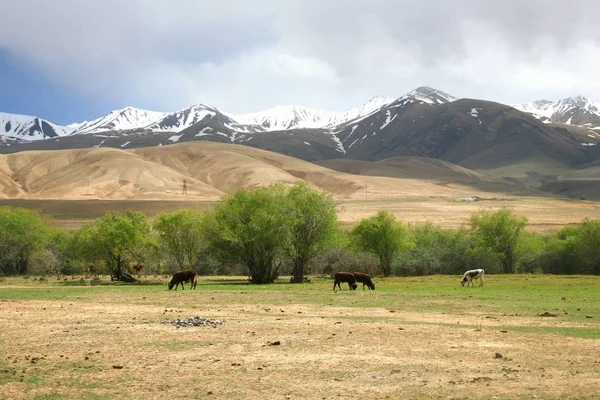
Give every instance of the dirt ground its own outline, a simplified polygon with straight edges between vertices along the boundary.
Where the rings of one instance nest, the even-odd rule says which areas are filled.
[[[518,327],[539,323],[524,317],[484,313],[466,308],[464,314],[406,311],[383,308],[336,307],[336,296],[372,296],[373,292],[332,294],[332,305],[285,303],[285,296],[279,304],[250,304],[244,301],[247,292],[190,291],[145,293],[132,292],[125,296],[115,296],[108,293],[89,295],[90,288],[82,288],[82,295],[73,300],[20,300],[0,302],[0,380],[2,397],[8,399],[54,398],[118,398],[321,399],[344,398],[385,399],[494,399],[517,398],[562,399],[600,399],[600,340],[521,332]],[[178,328],[161,322],[198,315],[226,321],[221,327]],[[559,324],[549,319],[544,324]]]

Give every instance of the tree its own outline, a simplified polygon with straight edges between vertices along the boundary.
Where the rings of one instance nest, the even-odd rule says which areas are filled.
[[[30,257],[37,251],[39,251],[47,245],[52,236],[57,231],[50,225],[49,221],[38,212],[22,208],[5,207],[0,207],[0,269],[3,273],[8,274],[13,273],[22,274],[26,273]]]
[[[354,227],[350,234],[353,245],[360,250],[373,254],[379,258],[380,266],[385,277],[391,275],[391,266],[394,259],[403,251],[413,246],[408,228],[401,223],[396,221],[394,215],[387,211],[380,211],[377,215],[369,218],[363,219],[358,225]]]
[[[594,220],[586,218],[578,227],[577,253],[582,261],[582,265],[584,273],[597,275],[600,274],[600,220]]]
[[[34,274],[47,275],[56,275],[58,279],[63,272],[68,269],[68,262],[66,250],[69,242],[69,236],[65,231],[57,229],[53,229],[44,247],[40,248],[33,252],[29,259],[28,270]]]
[[[203,219],[202,224],[207,249],[214,257],[223,262],[241,263],[246,267],[251,282],[256,284],[271,283],[277,278],[284,247],[289,239],[289,217],[285,214],[288,210],[286,204],[285,187],[281,185],[271,185],[251,192],[241,189],[233,195],[228,197],[211,212],[207,213]]]
[[[201,222],[202,216],[200,212],[195,210],[181,210],[175,212],[162,214],[158,215],[155,219],[153,227],[158,233],[159,241],[162,247],[176,262],[180,270],[187,268],[190,269],[197,263],[202,243],[202,229]]]
[[[326,250],[335,243],[341,233],[338,222],[335,203],[331,195],[314,190],[305,184],[299,184],[289,189],[287,195],[288,199],[286,217],[290,218],[289,225],[289,239],[285,243],[285,253],[291,260],[293,264],[292,283],[302,283],[307,265],[321,252]]]
[[[395,265],[395,272],[404,275],[449,274],[456,274],[461,273],[468,269],[472,261],[468,232],[462,228],[458,230],[444,230],[440,226],[430,222],[414,225],[409,227],[414,245],[404,255],[401,261]]]
[[[471,220],[472,237],[475,245],[475,251],[484,250],[491,251],[501,262],[504,273],[514,273],[518,257],[516,250],[523,230],[527,221],[527,217],[522,217],[516,216],[512,210],[507,208],[503,208],[495,212],[490,212],[483,210],[472,215]]]
[[[579,225],[565,227],[547,240],[545,254],[543,258],[544,270],[546,272],[557,274],[600,274],[600,220],[586,219]]]
[[[136,211],[127,211],[125,215],[108,213],[86,225],[79,231],[75,235],[73,243],[75,247],[75,253],[88,262],[103,261],[109,270],[112,280],[131,280],[131,276],[126,273],[128,261],[133,260],[143,260],[145,255],[152,244],[152,239],[150,226],[145,215]]]

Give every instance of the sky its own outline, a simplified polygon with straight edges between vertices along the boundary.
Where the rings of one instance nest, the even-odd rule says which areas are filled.
[[[595,20],[600,13],[600,1],[592,0],[231,0],[2,0],[3,17],[0,26],[0,111],[38,116],[63,124],[93,119],[128,105],[156,111],[172,111],[203,102],[232,113],[254,112],[278,105],[295,104],[338,111],[359,105],[376,95],[399,97],[419,86],[431,86],[458,97],[480,98],[510,104],[543,99],[554,100],[580,94],[600,102],[600,24]]]

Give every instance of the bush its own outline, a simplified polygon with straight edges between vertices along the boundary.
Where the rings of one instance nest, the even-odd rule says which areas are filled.
[[[371,275],[375,275],[380,273],[380,267],[378,259],[372,254],[354,250],[347,246],[337,246],[329,250],[321,253],[315,258],[311,264],[311,272],[315,274],[331,276],[333,273],[342,271],[349,272],[362,272]]]
[[[495,212],[480,211],[472,215],[471,219],[472,237],[476,252],[480,252],[493,253],[501,263],[503,268],[503,273],[512,273],[516,272],[516,266],[518,262],[519,255],[517,252],[517,247],[523,230],[527,221],[525,217],[516,216],[513,211],[507,208],[503,208]]]
[[[391,276],[392,264],[397,257],[413,245],[408,228],[400,222],[396,221],[395,216],[389,212],[385,211],[380,211],[377,215],[361,220],[359,224],[353,228],[350,234],[351,241],[355,249],[374,255],[379,259],[380,269],[384,276]]]
[[[0,271],[4,274],[23,274],[27,272],[28,266],[30,259],[36,252],[41,251],[46,247],[57,230],[52,227],[47,219],[36,211],[20,208],[5,207],[0,207]]]
[[[416,276],[432,274],[462,274],[465,270],[477,267],[477,257],[471,252],[470,239],[467,230],[461,229],[454,231],[441,229],[438,225],[428,222],[423,224],[415,225],[409,227],[414,244],[403,256],[396,259],[394,263],[394,274],[404,276]]]
[[[594,220],[586,219],[579,225],[564,228],[557,233],[546,240],[546,248],[542,258],[542,262],[544,266],[544,272],[556,274],[600,274],[600,220]]]

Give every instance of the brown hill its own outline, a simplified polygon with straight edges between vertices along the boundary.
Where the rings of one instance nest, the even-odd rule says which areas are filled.
[[[510,191],[511,187],[474,172],[436,160],[407,159],[400,162],[407,167],[413,164],[413,174],[364,177],[338,171],[280,154],[244,146],[209,142],[188,142],[168,146],[141,148],[127,150],[104,148],[48,151],[29,151],[0,156],[0,198],[58,199],[149,199],[214,200],[239,188],[253,188],[276,182],[288,184],[305,181],[340,198],[364,198],[368,180],[368,198],[383,198],[393,196],[439,196],[456,197],[481,194],[492,189],[504,192]],[[397,160],[389,160],[381,164],[386,168],[393,168]],[[427,168],[433,174],[445,179],[427,179]],[[182,194],[184,180],[187,186],[187,194]],[[461,180],[454,180],[455,174],[466,177]]]

